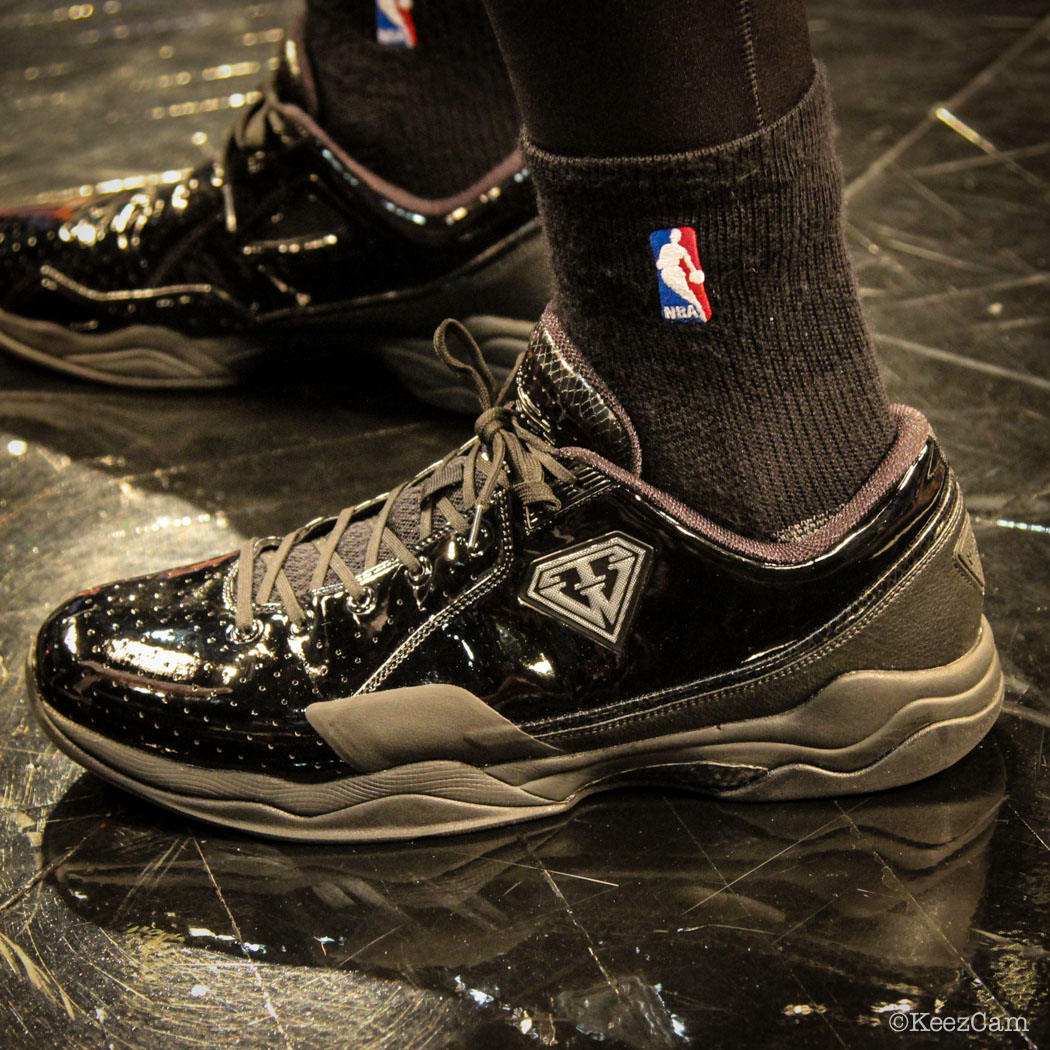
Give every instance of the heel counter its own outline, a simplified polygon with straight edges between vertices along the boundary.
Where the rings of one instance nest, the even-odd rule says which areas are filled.
[[[918,669],[944,665],[960,657],[970,650],[980,633],[983,610],[984,576],[971,523],[955,475],[949,471],[943,500],[923,539],[918,545],[917,556],[911,566],[880,601],[880,609],[865,631],[867,645],[873,647],[895,666],[905,669]]]
[[[986,586],[983,568],[969,513],[964,510],[963,521],[955,546],[955,563],[958,570],[983,598]]]

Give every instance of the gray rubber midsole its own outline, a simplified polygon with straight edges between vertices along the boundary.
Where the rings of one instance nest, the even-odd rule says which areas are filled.
[[[770,775],[756,787],[711,793],[740,798],[785,798],[888,787],[884,773],[872,774],[896,749],[908,746],[916,756],[890,778],[900,784],[932,774],[974,746],[996,718],[1002,695],[1002,674],[990,628],[985,621],[975,646],[960,659],[942,667],[918,671],[859,671],[842,675],[803,704],[781,714],[602,749],[479,768],[455,761],[426,761],[319,784],[299,784],[263,774],[208,769],[178,763],[112,741],[60,715],[43,702],[35,700],[42,723],[62,749],[84,765],[127,789],[184,812],[270,834],[331,838],[387,838],[503,823],[559,811],[605,780],[667,767],[713,763],[763,768]],[[795,788],[764,788],[781,769],[790,771]],[[932,750],[915,744],[936,729],[948,741],[930,740]]]
[[[0,310],[0,345],[22,357],[81,377],[134,386],[179,385],[198,386],[225,385],[232,381],[241,362],[256,355],[259,348],[254,341],[240,336],[191,337],[177,330],[156,325],[131,325],[103,333],[77,333],[55,323],[24,318]]]
[[[942,667],[915,671],[855,671],[841,675],[800,705],[781,713],[608,748],[546,759],[530,764],[525,780],[517,780],[513,766],[488,767],[490,772],[514,783],[527,783],[535,790],[540,768],[551,775],[571,768],[581,756],[592,756],[592,761],[612,758],[626,747],[633,756],[675,747],[686,754],[702,751],[704,761],[772,767],[806,760],[828,770],[849,771],[870,762],[925,725],[982,710],[1001,686],[1002,674],[992,632],[985,618],[977,641],[966,655]]]

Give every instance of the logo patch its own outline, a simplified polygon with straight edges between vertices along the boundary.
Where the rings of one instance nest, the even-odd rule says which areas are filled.
[[[695,230],[691,226],[654,231],[649,237],[657,271],[662,315],[664,319],[675,322],[703,323],[710,319],[712,312],[705,286],[705,275],[700,263]]]
[[[554,618],[614,651],[620,652],[651,569],[652,548],[619,532],[614,532],[537,560],[520,595],[523,603]]]
[[[376,0],[376,27],[377,41],[381,44],[394,47],[415,48],[417,43],[417,35],[411,11],[414,0]]]

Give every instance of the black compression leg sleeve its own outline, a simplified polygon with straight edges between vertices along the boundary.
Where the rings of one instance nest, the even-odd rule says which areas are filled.
[[[532,142],[549,151],[580,156],[621,156],[679,152],[729,141],[755,130],[779,116],[801,98],[811,78],[812,62],[804,5],[800,0],[663,0],[490,0],[488,5]]]

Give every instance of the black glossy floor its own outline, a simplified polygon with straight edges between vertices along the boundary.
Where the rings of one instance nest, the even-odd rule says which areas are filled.
[[[378,849],[299,848],[226,835],[167,816],[103,786],[56,754],[25,713],[22,661],[34,629],[50,606],[82,586],[232,548],[245,533],[275,533],[385,487],[460,440],[464,424],[409,403],[368,368],[305,365],[224,396],[137,396],[57,379],[7,358],[0,366],[0,1047],[243,1048],[761,1047],[1050,1046],[1050,775],[1044,755],[1050,699],[1050,0],[816,0],[811,10],[815,41],[837,87],[853,245],[892,394],[928,412],[965,482],[991,584],[988,605],[1009,677],[1008,709],[987,743],[956,768],[927,783],[882,796],[779,806],[727,806],[680,794],[615,793],[586,803],[565,819],[496,834]],[[38,0],[0,0],[0,199],[7,203],[184,166],[217,143],[222,128],[262,76],[289,5],[228,0],[108,0],[55,8]],[[901,1007],[948,1017],[1025,1018],[1028,1035],[894,1033],[888,1018]]]

